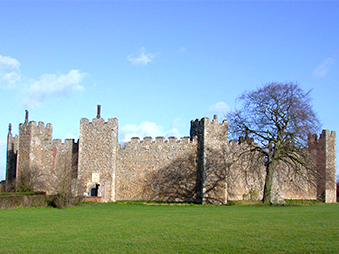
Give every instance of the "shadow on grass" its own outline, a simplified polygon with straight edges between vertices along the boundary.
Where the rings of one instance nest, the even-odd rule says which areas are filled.
[[[199,207],[204,206],[273,206],[277,207],[282,206],[319,206],[327,204],[320,201],[314,200],[285,200],[285,204],[265,204],[261,201],[251,200],[245,200],[229,201],[224,205],[199,204],[187,202],[164,201],[132,201],[128,200],[124,201],[109,202],[105,204],[125,205],[129,205],[150,206],[195,206]],[[88,201],[86,202],[82,202],[79,204],[94,206],[100,204],[104,204],[99,202]]]

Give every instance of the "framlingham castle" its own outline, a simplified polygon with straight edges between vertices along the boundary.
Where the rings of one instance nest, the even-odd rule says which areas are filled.
[[[228,124],[225,119],[221,124],[215,115],[213,121],[207,118],[191,121],[190,136],[180,138],[170,137],[167,140],[163,137],[155,137],[133,138],[122,146],[118,141],[118,120],[110,117],[106,122],[100,115],[100,105],[96,117],[91,121],[85,118],[80,119],[80,136],[78,140],[68,139],[64,141],[52,138],[53,127],[50,123],[46,125],[42,122],[28,121],[28,111],[24,123],[19,124],[19,134],[14,136],[9,125],[7,149],[7,165],[6,180],[2,182],[4,191],[15,191],[28,184],[33,190],[50,194],[55,194],[65,189],[76,195],[85,195],[88,200],[107,202],[122,200],[149,200],[193,202],[205,204],[224,204],[231,200],[262,199],[266,172],[265,161],[254,153],[245,153],[255,142],[244,136],[237,141],[228,139]],[[336,202],[336,133],[324,129],[319,138],[315,135],[309,135],[309,148],[310,157],[315,158],[315,175],[306,169],[298,175],[282,164],[274,176],[273,200],[292,199],[306,199],[321,200],[328,203]]]

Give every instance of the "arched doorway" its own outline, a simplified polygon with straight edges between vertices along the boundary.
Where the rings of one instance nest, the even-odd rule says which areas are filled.
[[[98,195],[99,184],[96,184],[92,185],[89,189],[89,196],[93,197],[97,197]]]

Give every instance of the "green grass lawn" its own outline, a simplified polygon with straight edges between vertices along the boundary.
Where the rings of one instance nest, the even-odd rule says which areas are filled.
[[[156,206],[113,204],[91,204],[85,206],[64,209],[46,208],[39,208],[4,210],[0,211],[0,253],[339,253],[339,204],[295,207],[295,206],[280,207],[268,206],[195,206],[163,205]]]

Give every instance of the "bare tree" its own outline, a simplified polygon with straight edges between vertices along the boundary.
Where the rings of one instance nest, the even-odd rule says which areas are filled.
[[[75,192],[79,184],[77,180],[76,169],[77,171],[77,153],[73,153],[72,156],[71,164],[68,162],[60,162],[56,168],[51,170],[49,176],[49,184],[50,184],[49,188],[54,195],[52,198],[52,206],[56,207],[61,208],[72,206],[76,204],[80,199],[76,197]]]
[[[33,192],[38,190],[39,191],[45,187],[45,184],[43,180],[42,174],[40,170],[37,166],[32,166],[34,167],[25,167],[20,174],[16,181],[17,181],[16,191],[19,192]]]
[[[240,108],[233,111],[228,114],[229,128],[231,135],[244,136],[254,139],[258,145],[253,147],[251,151],[257,151],[265,160],[266,175],[263,200],[264,204],[272,201],[272,187],[275,170],[279,170],[279,165],[284,164],[290,169],[297,171],[301,168],[311,169],[309,157],[305,149],[307,146],[307,138],[309,133],[315,133],[319,131],[320,124],[316,114],[313,110],[311,102],[310,91],[304,92],[296,83],[270,83],[250,92],[245,91],[238,99],[241,104]]]

